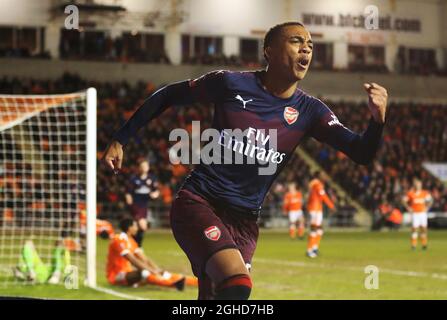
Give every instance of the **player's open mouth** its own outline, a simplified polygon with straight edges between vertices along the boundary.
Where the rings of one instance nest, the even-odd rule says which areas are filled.
[[[309,63],[309,59],[305,58],[302,58],[298,59],[297,63],[298,67],[302,69],[306,69],[307,68]]]

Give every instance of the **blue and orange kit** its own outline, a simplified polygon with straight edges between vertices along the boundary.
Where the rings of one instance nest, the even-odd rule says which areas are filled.
[[[147,205],[150,200],[150,193],[154,192],[158,190],[158,183],[153,175],[149,174],[144,178],[138,175],[135,175],[131,177],[126,186],[126,192],[132,195],[133,201],[136,205],[143,207]]]

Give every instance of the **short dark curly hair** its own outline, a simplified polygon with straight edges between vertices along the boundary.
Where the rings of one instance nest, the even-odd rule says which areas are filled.
[[[124,232],[127,232],[131,226],[132,226],[135,221],[131,216],[126,216],[128,215],[121,217],[120,222],[119,220],[119,225],[120,229]]]
[[[263,43],[264,57],[267,62],[268,62],[267,56],[265,55],[265,51],[268,46],[270,46],[273,41],[280,33],[283,28],[288,26],[292,26],[296,25],[304,27],[304,26],[301,22],[295,21],[288,21],[290,22],[286,22],[279,24],[278,24],[270,28],[265,35]]]

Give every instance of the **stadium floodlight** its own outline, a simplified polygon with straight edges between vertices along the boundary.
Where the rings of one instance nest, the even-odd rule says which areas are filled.
[[[62,267],[60,277],[53,278],[50,282],[66,284],[75,279],[84,280],[85,285],[96,287],[96,167],[97,163],[96,148],[96,88],[90,88],[85,91],[75,93],[55,95],[0,95],[0,286],[46,282],[51,278],[54,270]],[[34,249],[30,256],[30,248]]]

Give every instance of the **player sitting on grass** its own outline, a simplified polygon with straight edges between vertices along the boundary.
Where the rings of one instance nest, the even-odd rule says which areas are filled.
[[[19,263],[13,270],[14,277],[20,280],[27,281],[34,283],[45,283],[56,284],[60,282],[61,275],[65,273],[65,267],[70,265],[70,255],[69,250],[66,249],[62,241],[57,241],[52,253],[51,265],[49,265],[43,262],[39,256],[32,240],[27,240],[24,245],[19,259]]]
[[[110,242],[107,261],[107,279],[111,284],[120,285],[152,284],[167,287],[174,287],[180,290],[184,289],[185,284],[193,285],[197,285],[197,279],[193,277],[186,277],[180,274],[170,273],[161,269],[152,261],[144,255],[142,248],[139,247],[133,237],[138,233],[138,226],[135,220],[130,218],[125,218],[120,221],[120,228],[123,233],[116,234]]]

